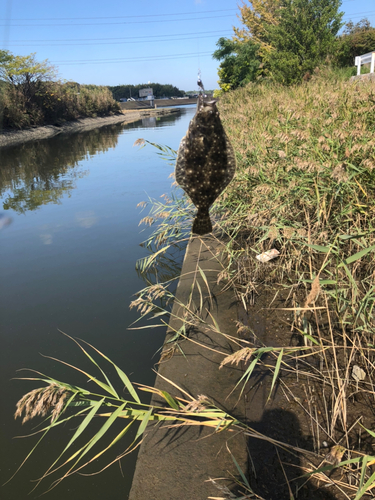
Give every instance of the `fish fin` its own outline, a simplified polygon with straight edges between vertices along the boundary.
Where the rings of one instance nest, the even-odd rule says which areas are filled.
[[[201,235],[207,234],[212,232],[212,225],[209,214],[208,213],[206,214],[198,213],[193,223],[192,232],[196,234]]]

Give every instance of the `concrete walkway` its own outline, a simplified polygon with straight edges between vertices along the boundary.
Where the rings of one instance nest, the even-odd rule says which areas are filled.
[[[245,413],[244,399],[239,397],[239,390],[229,394],[242,374],[241,370],[231,366],[226,366],[219,370],[219,366],[225,355],[237,350],[236,344],[198,322],[187,330],[189,339],[179,342],[183,355],[178,349],[168,358],[172,344],[167,342],[181,326],[185,304],[190,304],[190,308],[209,324],[213,324],[210,313],[218,324],[221,331],[236,337],[237,306],[232,289],[222,293],[221,286],[216,284],[218,275],[222,268],[217,256],[221,246],[212,236],[208,237],[191,239],[187,249],[172,315],[163,352],[166,356],[159,366],[159,374],[171,380],[193,396],[205,395],[214,401],[216,405],[234,415],[243,418]],[[208,479],[240,477],[231,456],[227,450],[227,445],[243,471],[247,473],[247,454],[245,438],[241,435],[228,431],[214,434],[212,430],[199,426],[168,429],[165,425],[148,425],[148,432],[141,446],[129,500],[202,500],[212,497],[222,497],[224,493],[212,484]],[[169,392],[174,396],[183,396],[177,389],[157,375],[155,387]],[[217,482],[234,490],[234,480]],[[199,269],[202,270],[209,284],[210,294]],[[153,404],[160,404],[157,398],[153,398]]]

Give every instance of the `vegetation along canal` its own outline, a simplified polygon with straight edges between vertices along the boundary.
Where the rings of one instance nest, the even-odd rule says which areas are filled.
[[[158,157],[152,147],[140,150],[132,146],[138,137],[176,149],[195,111],[195,106],[181,107],[181,113],[156,119],[148,118],[130,125],[118,124],[76,134],[62,135],[50,139],[1,150],[0,184],[1,212],[12,219],[12,223],[0,232],[0,268],[2,285],[0,289],[1,345],[0,355],[2,416],[0,465],[2,482],[10,478],[39,438],[12,439],[17,436],[36,432],[35,423],[27,422],[21,429],[20,420],[14,421],[15,404],[23,394],[40,384],[10,379],[37,376],[29,372],[15,372],[22,368],[30,368],[74,384],[87,382],[70,368],[40,354],[57,358],[92,372],[92,366],[75,344],[58,331],[83,339],[102,351],[126,372],[132,381],[153,385],[155,376],[151,369],[159,358],[154,355],[163,343],[165,333],[162,329],[128,330],[129,326],[138,318],[138,312],[128,309],[135,293],[146,286],[145,278],[135,270],[136,260],[149,254],[140,244],[151,233],[137,225],[144,214],[136,205],[149,197],[159,199],[162,194],[170,192],[172,166]],[[105,470],[102,474],[85,477],[73,475],[44,497],[59,500],[70,498],[125,499],[130,488],[136,457],[136,452],[122,459],[122,471],[117,464]],[[35,484],[29,480],[40,478],[67,443],[66,436],[75,424],[66,423],[63,431],[49,434],[15,478],[2,487],[1,497],[10,500],[25,498]],[[104,459],[93,464],[92,472],[102,468],[109,460]],[[47,489],[47,482],[31,494],[31,499]],[[121,453],[126,443],[120,444],[115,453]]]

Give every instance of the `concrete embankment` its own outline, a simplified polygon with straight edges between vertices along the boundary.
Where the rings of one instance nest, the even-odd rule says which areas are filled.
[[[186,399],[186,395],[179,391],[176,385],[196,398],[202,394],[229,413],[243,419],[245,412],[245,403],[239,389],[232,390],[242,375],[242,369],[231,365],[218,369],[223,358],[239,348],[236,344],[225,336],[197,321],[194,327],[186,328],[189,340],[182,341],[179,348],[173,349],[173,344],[168,342],[181,327],[185,304],[211,326],[215,320],[221,331],[236,337],[237,304],[232,290],[223,291],[217,284],[217,277],[222,268],[217,256],[221,245],[213,237],[191,238],[187,248],[162,358],[158,371],[155,387]],[[242,434],[228,431],[218,433],[202,426],[169,427],[165,425],[149,424],[146,436],[141,446],[129,500],[196,500],[221,497],[222,493],[209,479],[229,478],[216,484],[235,489],[233,477],[238,478],[239,474],[228,451],[228,447],[242,469],[246,474],[247,466],[247,454],[245,438]],[[209,291],[199,269],[203,271],[209,284]],[[154,397],[151,404],[160,405],[161,401]],[[176,386],[169,384],[166,379],[173,381]]]
[[[369,73],[365,74],[357,75],[351,77],[350,80],[353,81],[365,81],[363,82],[371,81],[375,83],[375,73]]]
[[[138,109],[133,111],[123,111],[118,114],[110,116],[91,118],[84,118],[58,125],[49,125],[21,130],[4,130],[0,131],[0,148],[5,147],[18,145],[30,141],[45,139],[64,133],[74,133],[93,129],[117,123],[131,123],[139,120],[145,116],[159,116],[177,112],[177,109],[146,109],[142,110]]]

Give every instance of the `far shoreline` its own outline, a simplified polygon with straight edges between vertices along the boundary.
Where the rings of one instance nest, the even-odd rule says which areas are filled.
[[[74,133],[93,129],[117,123],[130,123],[135,122],[146,116],[155,116],[179,112],[176,108],[157,108],[159,109],[124,110],[120,113],[113,115],[93,118],[89,117],[85,118],[81,118],[74,121],[70,121],[58,126],[54,125],[48,125],[20,130],[14,130],[10,129],[0,130],[0,149],[8,147],[15,146],[28,142],[38,140],[51,138],[62,133]]]

